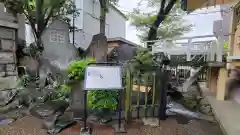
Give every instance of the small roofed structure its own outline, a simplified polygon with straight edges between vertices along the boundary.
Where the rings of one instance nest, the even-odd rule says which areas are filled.
[[[128,60],[132,59],[135,54],[135,50],[139,45],[136,44],[130,41],[120,37],[115,37],[117,38],[108,38],[107,41],[108,46],[107,53],[107,60],[113,62],[124,62]],[[78,48],[78,51],[82,54],[80,55],[84,57],[86,56],[90,56],[87,54],[89,54],[91,46],[94,46],[94,44],[93,44],[85,50],[82,48]]]

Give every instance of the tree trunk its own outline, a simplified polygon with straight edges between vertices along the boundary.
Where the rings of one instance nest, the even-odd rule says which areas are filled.
[[[35,58],[38,63],[36,71],[36,84],[39,89],[40,84],[39,83],[40,79],[40,75],[41,61],[41,56],[43,52],[44,48],[41,41],[41,37],[39,36],[35,36],[37,37],[36,40],[36,44],[38,51],[35,57]]]
[[[149,41],[156,40],[157,40],[157,31],[160,25],[164,20],[171,10],[177,1],[178,0],[171,0],[166,7],[165,9],[165,0],[162,0],[160,9],[158,13],[157,18],[152,25],[149,31],[147,40]],[[151,44],[152,46],[153,42],[148,42],[147,46],[150,50],[151,48]]]
[[[100,34],[104,34],[105,36],[105,32],[106,18],[106,12],[104,8],[101,8],[100,22]]]

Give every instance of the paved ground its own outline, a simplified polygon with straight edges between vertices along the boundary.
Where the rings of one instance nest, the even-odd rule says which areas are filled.
[[[155,127],[145,126],[138,124],[134,124],[128,127],[127,134],[119,134],[122,135],[164,135],[223,135],[221,130],[218,125],[209,123],[205,121],[193,120],[188,121],[188,123],[186,124],[179,124],[175,118],[170,118],[163,122],[160,122],[160,126],[159,127]]]
[[[127,126],[127,131],[129,131],[125,134],[118,134],[121,135],[160,135],[158,134],[165,135],[222,135],[222,133],[218,125],[212,124],[205,121],[201,121],[191,120],[186,123],[182,124],[177,121],[176,118],[170,118],[165,121],[161,123],[159,127],[155,127],[145,126],[139,123],[134,123],[132,124]],[[37,119],[33,117],[29,116],[27,116],[7,126],[1,126],[0,129],[0,135],[47,135],[45,131],[41,129],[41,122]],[[103,129],[101,128],[97,128],[93,131],[93,135],[113,135],[114,133],[113,129],[107,127]],[[78,131],[80,130],[80,126],[75,126],[71,128],[64,131],[57,135],[79,135]]]
[[[226,133],[228,135],[239,135],[240,133],[240,106],[239,104],[232,101],[219,101],[213,96],[208,96],[207,98],[213,109],[214,115],[215,113],[216,118],[219,122],[221,126]]]

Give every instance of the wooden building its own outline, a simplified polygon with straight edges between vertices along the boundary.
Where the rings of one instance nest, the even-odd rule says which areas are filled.
[[[197,9],[210,7],[211,6],[215,6],[223,4],[228,4],[232,7],[230,11],[232,15],[231,16],[229,30],[227,34],[229,38],[228,51],[227,62],[209,63],[210,66],[209,71],[208,87],[211,91],[216,93],[218,101],[219,100],[225,100],[226,94],[227,96],[228,91],[225,86],[227,78],[228,78],[228,69],[235,68],[239,68],[240,66],[240,1],[238,0],[182,0],[182,8],[187,11],[191,12]]]

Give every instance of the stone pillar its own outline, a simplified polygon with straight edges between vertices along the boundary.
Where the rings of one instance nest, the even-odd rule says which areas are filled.
[[[213,42],[211,46],[210,53],[210,58],[209,56],[210,60],[208,61],[215,61],[215,56],[217,47],[217,43],[215,42]]]
[[[217,54],[217,62],[222,62],[223,54],[223,43],[224,41],[221,36],[220,38],[219,36],[218,41]]]
[[[91,43],[88,49],[87,50],[87,56],[90,57],[96,58],[96,61],[99,62],[105,62],[107,61],[106,57],[107,59],[107,49],[108,51],[107,39],[105,35],[101,34],[96,34],[98,35],[94,35],[92,39]]]
[[[226,94],[226,82],[228,74],[227,70],[224,66],[224,68],[220,68],[218,77],[217,88],[217,95],[216,99],[219,100],[225,100]]]
[[[5,22],[4,20],[0,20],[0,90],[3,89],[14,88],[16,87],[17,77],[17,70],[16,66],[17,62],[16,57],[16,41],[18,25],[16,23],[10,22]]]
[[[187,54],[186,53],[187,57],[187,61],[191,61],[192,59],[191,60],[191,55],[190,48],[188,48],[192,46],[192,39],[188,39],[188,43]]]
[[[187,61],[191,61],[191,53],[189,52],[187,52]]]

